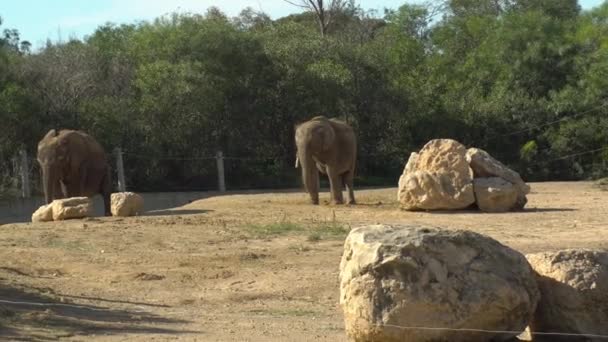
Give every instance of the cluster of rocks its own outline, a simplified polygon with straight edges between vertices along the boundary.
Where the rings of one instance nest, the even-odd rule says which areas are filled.
[[[377,225],[363,227],[352,230],[345,243],[340,269],[340,303],[343,309],[347,334],[354,341],[390,342],[395,341],[506,341],[514,338],[528,327],[532,336],[536,332],[550,332],[604,335],[608,333],[608,253],[588,250],[570,250],[553,253],[534,254],[526,256],[488,237],[469,231],[454,231],[416,226],[395,226]],[[549,336],[549,341],[558,341],[560,336]],[[593,337],[588,336],[580,340],[595,341]]]
[[[54,200],[51,204],[42,206],[32,214],[32,222],[39,222],[58,221],[72,219],[80,219],[94,216],[95,212],[92,199],[87,197],[75,197],[71,198]],[[126,217],[139,215],[143,212],[144,204],[143,197],[138,194],[130,192],[122,192],[111,194],[111,211],[113,216]]]
[[[94,208],[92,200],[87,197],[75,197],[71,198],[54,200],[51,204],[42,206],[32,214],[32,222],[37,222],[58,221],[70,219],[76,219],[94,216]]]
[[[480,210],[488,212],[503,212],[523,209],[527,202],[526,195],[530,192],[530,188],[522,179],[518,173],[510,169],[483,150],[476,148],[467,149],[457,141],[449,139],[437,139],[429,142],[417,153],[412,153],[399,180],[398,199],[402,208],[409,210],[449,210],[466,209],[476,204]]]

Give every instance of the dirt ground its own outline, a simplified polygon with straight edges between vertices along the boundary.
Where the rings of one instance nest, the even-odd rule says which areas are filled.
[[[504,214],[485,214],[474,212],[433,213],[400,211],[396,203],[396,189],[366,190],[357,192],[359,204],[355,206],[311,206],[302,192],[220,196],[196,201],[184,207],[151,215],[131,218],[99,218],[58,223],[0,225],[0,340],[147,341],[346,341],[338,299],[338,271],[344,239],[349,228],[369,223],[417,223],[453,229],[467,229],[488,235],[524,253],[580,247],[608,249],[608,192],[595,188],[591,182],[533,184],[526,212]]]

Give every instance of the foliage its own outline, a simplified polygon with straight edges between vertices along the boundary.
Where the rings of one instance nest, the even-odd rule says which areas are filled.
[[[220,149],[226,156],[227,186],[234,188],[272,188],[297,186],[299,173],[294,168],[294,125],[318,114],[342,118],[355,126],[359,140],[358,180],[366,184],[394,184],[410,152],[434,138],[453,138],[485,149],[523,174],[527,180],[564,180],[606,176],[608,137],[608,23],[608,3],[584,12],[575,0],[448,0],[432,5],[409,4],[386,10],[384,18],[356,7],[353,1],[333,12],[331,24],[321,36],[315,14],[303,13],[275,20],[250,8],[231,19],[216,8],[202,14],[170,14],[149,22],[125,25],[103,24],[87,40],[50,43],[34,53],[16,29],[5,29],[0,41],[0,165],[7,165],[22,147],[34,157],[38,140],[51,128],[77,128],[91,133],[110,151],[117,146],[125,151],[127,183],[132,190],[214,189],[216,181],[214,156]]]

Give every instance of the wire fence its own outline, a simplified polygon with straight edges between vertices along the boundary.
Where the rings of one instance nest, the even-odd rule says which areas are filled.
[[[289,162],[275,158],[263,158],[228,156],[206,156],[194,157],[154,156],[129,152],[124,152],[120,168],[115,153],[109,155],[113,173],[114,188],[119,190],[176,192],[269,189],[293,188],[301,186],[299,171]],[[27,158],[27,163],[20,162],[17,157],[0,177],[0,199],[4,197],[28,197],[32,195],[39,196],[43,194],[41,170],[36,158]],[[608,152],[608,146],[606,146],[549,158],[536,158],[531,162],[535,165],[558,166],[571,168],[583,178],[587,177],[600,178],[608,175],[608,162],[602,153]],[[387,175],[378,175],[378,181],[371,175],[367,180],[370,184],[361,184],[367,186],[376,186],[385,185]],[[359,165],[367,160],[378,160],[375,155],[362,155],[358,161]],[[403,164],[408,160],[405,154],[402,158],[395,157]],[[548,150],[540,150],[537,154],[548,155]],[[326,181],[322,177],[322,186],[327,186]],[[373,169],[367,173],[375,174]],[[578,161],[580,157],[588,157]],[[121,187],[121,179],[125,184]],[[23,187],[27,182],[27,190]]]
[[[171,156],[155,156],[126,152],[123,155],[123,167],[117,167],[117,157],[115,153],[109,155],[112,167],[114,188],[121,191],[170,192],[244,190],[293,188],[301,186],[300,171],[295,169],[291,163],[275,158],[263,158],[228,156],[175,157]],[[4,171],[0,178],[0,198],[39,196],[43,194],[41,169],[36,158],[27,158],[27,163],[20,162],[16,157],[10,165],[4,167]],[[537,158],[533,160],[533,165],[557,166],[571,168],[583,177],[599,178],[608,175],[608,163],[601,154],[608,151],[608,146],[606,146],[549,158]],[[386,185],[384,178],[377,180],[370,176],[367,186],[375,186]],[[378,159],[370,154],[359,158],[358,163]],[[322,177],[322,186],[327,186],[327,181]],[[546,149],[537,154],[548,154]],[[575,160],[580,157],[589,157],[584,160]],[[404,156],[402,162],[408,161]],[[121,187],[121,181],[126,184]],[[141,164],[147,165],[144,169]],[[24,170],[23,165],[27,165]]]
[[[213,156],[186,157],[166,155],[150,155],[124,151],[117,149],[112,153],[108,153],[106,157],[112,169],[113,188],[120,191],[167,192],[214,191],[266,189],[300,187],[299,172],[293,168],[293,162],[282,159],[265,157],[259,158],[254,157],[224,156],[221,152]],[[36,158],[26,157],[25,163],[16,157],[11,165],[0,168],[0,200],[3,189],[10,190],[10,197],[20,197],[39,196],[43,194],[41,169]],[[27,192],[23,191],[24,177],[29,181],[30,188]]]
[[[114,183],[116,188],[122,191],[129,189],[140,191],[224,191],[228,188],[235,190],[263,189],[297,187],[301,185],[298,174],[293,167],[293,161],[287,162],[286,158],[224,155],[220,152],[215,155],[183,156],[148,154],[117,149],[107,155],[114,171]],[[606,146],[600,146],[559,156],[554,156],[555,152],[550,148],[538,150],[533,158],[529,163],[534,166],[572,168],[580,178],[591,177],[598,178],[608,175],[608,142]],[[7,165],[0,165],[0,199],[18,194],[23,197],[28,197],[32,194],[41,195],[41,174],[37,160],[22,151]],[[383,168],[374,167],[378,160],[385,162],[391,161],[391,167],[400,168],[407,160],[408,154],[394,151],[378,153],[359,153],[358,164],[370,168],[366,172],[371,183],[366,186],[377,185],[386,181],[371,181],[375,178],[394,178],[392,174],[388,174]],[[504,139],[556,125],[592,114],[608,108],[608,100],[603,103],[590,109],[537,125],[490,137],[486,141]],[[385,173],[373,176],[377,169],[383,169]],[[402,170],[396,170],[396,175]]]
[[[374,324],[374,326],[381,328],[392,328],[401,330],[441,332],[468,333],[495,335],[505,335],[520,336],[528,333],[530,337],[540,336],[544,336],[593,339],[598,340],[608,340],[608,335],[601,334],[592,332],[580,333],[552,331],[550,332],[526,330],[525,331],[509,330],[498,330],[478,328],[461,328],[439,327],[415,326],[407,326],[388,324]],[[19,306],[42,307],[52,308],[53,307],[63,307],[77,309],[90,309],[90,306],[66,303],[56,303],[29,301],[20,301],[0,299],[0,304]],[[248,319],[254,318],[261,319],[284,319],[284,316],[272,315],[257,315],[249,316]],[[237,315],[213,313],[213,317],[217,318],[219,317],[228,318],[233,321],[243,315]],[[172,312],[168,314],[174,317],[183,317],[188,315],[189,311],[182,311],[180,312]],[[133,313],[146,314],[150,312],[142,307],[138,307]],[[319,322],[319,320],[314,321]]]
[[[524,129],[514,131],[509,133],[497,135],[489,139],[507,138],[516,135],[533,131],[537,129],[552,126],[558,124],[577,118],[593,113],[595,113],[600,110],[608,107],[608,100],[604,100],[603,104],[581,112],[568,116],[562,117],[562,118],[547,122],[539,125],[535,125]]]

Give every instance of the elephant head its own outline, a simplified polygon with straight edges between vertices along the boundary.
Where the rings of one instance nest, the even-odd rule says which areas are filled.
[[[62,197],[60,186],[61,177],[64,171],[68,166],[70,161],[67,141],[58,139],[58,133],[55,129],[51,129],[38,144],[38,149],[37,158],[41,168],[43,188],[45,197],[46,204],[50,203],[54,199]]]

